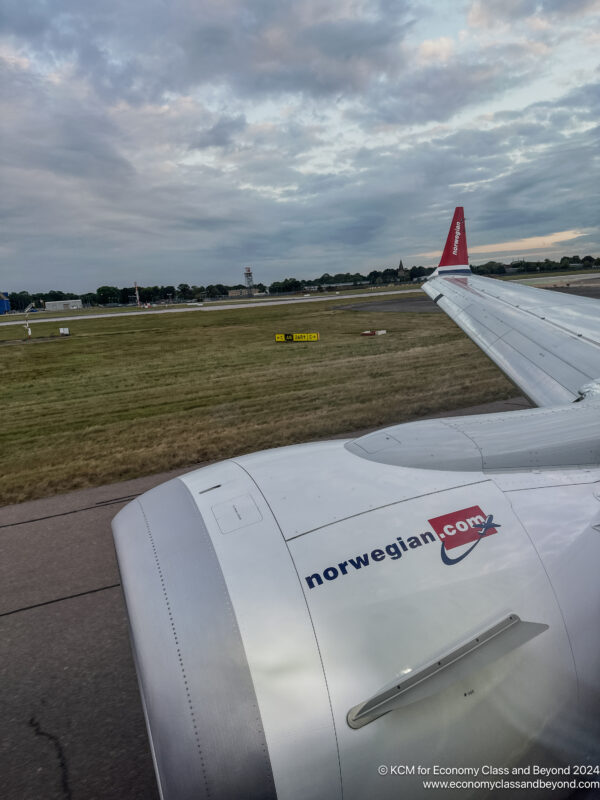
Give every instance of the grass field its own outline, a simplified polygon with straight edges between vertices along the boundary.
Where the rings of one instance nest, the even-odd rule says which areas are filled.
[[[445,315],[354,311],[341,308],[343,301],[255,309],[71,321],[71,338],[57,338],[57,323],[33,325],[33,339],[26,343],[8,343],[24,333],[12,327],[0,328],[0,354],[3,376],[2,476],[0,501],[4,504],[124,479],[237,454],[406,420],[434,411],[458,408],[514,395],[514,387]],[[277,344],[275,332],[319,331],[322,339],[317,343]],[[358,336],[361,329],[387,328],[387,336],[368,338]]]

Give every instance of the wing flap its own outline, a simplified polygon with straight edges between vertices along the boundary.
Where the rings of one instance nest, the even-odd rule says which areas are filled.
[[[465,332],[537,406],[547,406],[574,401],[579,398],[582,385],[600,378],[600,305],[594,300],[557,293],[470,274],[461,277],[440,274],[426,282],[424,290]]]

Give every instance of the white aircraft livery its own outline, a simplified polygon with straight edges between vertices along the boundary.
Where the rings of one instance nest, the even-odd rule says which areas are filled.
[[[166,800],[322,800],[353,800],[433,797],[436,788],[446,798],[568,797],[575,789],[600,787],[600,579],[600,305],[596,301],[476,276],[469,267],[463,208],[456,209],[439,266],[423,289],[538,407],[528,410],[406,423],[353,439],[300,445],[245,455],[191,472],[143,494],[115,516],[113,528],[137,671],[160,794]]]

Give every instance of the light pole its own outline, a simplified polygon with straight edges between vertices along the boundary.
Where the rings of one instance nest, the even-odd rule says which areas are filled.
[[[34,304],[35,303],[30,303],[26,308],[24,314],[25,312],[25,323],[23,327],[24,327],[27,333],[27,337],[30,338],[31,336],[31,331],[28,320],[28,315],[29,311],[33,308]]]

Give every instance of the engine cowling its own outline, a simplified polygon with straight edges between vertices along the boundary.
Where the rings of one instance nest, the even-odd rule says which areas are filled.
[[[259,453],[203,468],[154,489],[127,506],[113,522],[139,680],[159,783],[164,798],[210,797],[353,798],[427,794],[417,767],[432,769],[435,765],[474,768],[557,763],[572,734],[572,711],[577,705],[577,676],[564,620],[546,570],[529,536],[497,482],[483,472],[440,471],[366,461],[338,440]],[[353,724],[352,711],[385,695],[388,705],[359,725]],[[380,776],[378,766],[414,766],[414,774]]]

